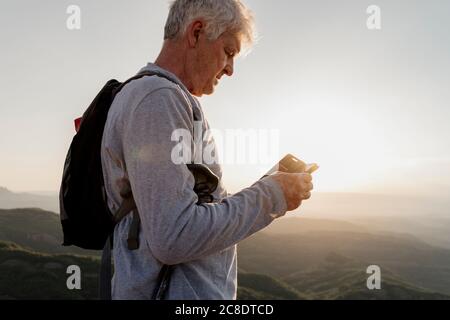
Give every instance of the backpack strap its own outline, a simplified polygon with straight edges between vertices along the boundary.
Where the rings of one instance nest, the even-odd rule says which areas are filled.
[[[139,213],[136,208],[133,214],[132,223],[131,223],[128,235],[127,243],[129,251],[130,250],[137,250],[139,247],[139,237],[140,219]]]
[[[119,208],[114,215],[114,224],[116,225],[120,223],[127,215],[134,211],[133,220],[130,228],[128,242],[128,249],[132,250],[136,250],[139,248],[138,241],[138,237],[140,220],[139,215],[136,204],[134,199],[129,181],[125,179],[122,179],[119,181],[120,195],[123,200]]]
[[[148,71],[144,71],[130,78],[124,82],[118,87],[114,90],[113,95],[114,96],[118,94],[126,85],[135,80],[141,79],[142,78],[146,76],[155,76],[155,75],[164,77],[165,78],[168,80],[174,82],[171,80],[162,74],[163,73],[157,72]]]
[[[113,236],[112,234],[107,240],[104,248],[102,252],[100,271],[98,287],[99,300],[111,300],[112,293],[111,290],[112,266],[111,252],[112,248],[111,247]]]
[[[152,300],[165,300],[165,296],[170,283],[171,277],[173,270],[174,266],[172,265],[163,265],[158,276],[157,281],[157,285],[154,290],[152,297]]]
[[[119,224],[129,213],[137,208],[132,192],[131,187],[128,181],[124,180],[123,179],[120,183],[120,195],[123,200],[119,208],[114,215],[114,221],[115,225]]]

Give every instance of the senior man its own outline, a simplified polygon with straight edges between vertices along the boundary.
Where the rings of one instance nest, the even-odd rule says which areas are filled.
[[[213,193],[214,203],[197,204],[197,196],[193,189],[195,179],[185,164],[178,164],[173,161],[173,150],[177,142],[172,140],[173,133],[181,129],[193,131],[195,121],[199,122],[203,131],[210,129],[196,97],[212,94],[223,75],[232,77],[234,70],[234,60],[243,46],[249,47],[253,42],[254,26],[251,12],[238,0],[177,0],[172,3],[166,24],[163,48],[157,59],[141,70],[154,72],[160,75],[143,77],[126,85],[116,97],[109,112],[102,143],[102,160],[106,191],[110,208],[114,212],[122,201],[116,181],[126,178],[130,183],[140,217],[139,250],[128,250],[126,238],[133,218],[128,216],[115,228],[113,254],[115,270],[112,282],[112,299],[152,299],[162,267],[166,265],[173,266],[164,299],[236,299],[237,287],[237,265],[236,244],[269,225],[275,219],[298,207],[302,201],[309,198],[312,188],[311,175],[278,173],[263,179],[234,195],[228,195],[220,180],[217,190]],[[215,163],[207,165],[220,179],[222,175],[220,164]],[[211,137],[202,143],[215,147]]]

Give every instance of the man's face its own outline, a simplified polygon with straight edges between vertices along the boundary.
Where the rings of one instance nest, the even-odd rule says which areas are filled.
[[[208,40],[203,33],[199,40],[196,55],[192,67],[192,84],[191,93],[196,96],[209,95],[213,93],[216,85],[218,84],[223,75],[232,76],[234,69],[234,61],[235,57],[240,51],[240,37],[233,33],[224,33],[217,39],[213,41]]]

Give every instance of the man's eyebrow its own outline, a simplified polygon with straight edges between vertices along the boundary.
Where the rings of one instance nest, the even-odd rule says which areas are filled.
[[[230,46],[234,52],[235,55],[239,55],[239,54],[241,50],[241,49],[240,45],[233,44]]]

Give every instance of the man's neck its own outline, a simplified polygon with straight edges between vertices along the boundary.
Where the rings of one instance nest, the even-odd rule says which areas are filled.
[[[185,69],[186,63],[186,57],[180,54],[180,52],[184,52],[184,50],[181,50],[180,45],[166,40],[160,53],[154,64],[163,69],[168,71],[177,76],[184,85],[190,90],[190,81]]]

